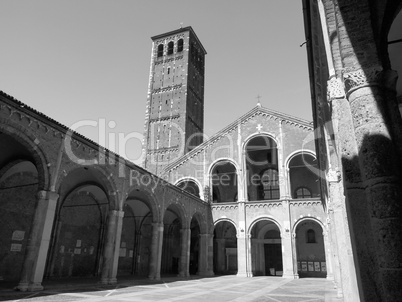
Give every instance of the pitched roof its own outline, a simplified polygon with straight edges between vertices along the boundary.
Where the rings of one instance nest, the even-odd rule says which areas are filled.
[[[202,151],[232,131],[240,124],[244,123],[256,115],[261,114],[265,116],[272,116],[278,119],[284,120],[288,123],[293,124],[298,126],[309,130],[313,130],[313,123],[303,119],[299,118],[263,107],[260,105],[256,105],[255,107],[218,132],[198,146],[167,166],[165,167],[165,171],[169,171],[173,169],[182,164]]]

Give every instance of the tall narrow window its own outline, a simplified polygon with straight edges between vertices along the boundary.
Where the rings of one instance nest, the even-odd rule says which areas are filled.
[[[183,50],[183,43],[184,45],[183,39],[179,39],[177,45],[177,52],[182,52]]]
[[[159,44],[161,45],[158,45],[158,48],[157,57],[159,57],[163,56],[163,47],[164,49],[163,44]]]
[[[173,54],[173,51],[174,45],[173,41],[172,41],[168,43],[168,49],[167,53],[168,55]]]
[[[309,229],[307,232],[307,243],[316,243],[316,239],[315,232],[313,229]]]

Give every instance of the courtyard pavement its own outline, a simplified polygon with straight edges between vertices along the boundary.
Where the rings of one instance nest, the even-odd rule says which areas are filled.
[[[265,301],[286,302],[316,302],[320,301],[331,302],[340,302],[344,300],[336,297],[336,292],[332,281],[317,278],[295,279],[285,279],[278,277],[259,277],[247,278],[232,276],[219,276],[208,278],[200,278],[192,277],[186,280],[174,277],[168,278],[163,278],[159,281],[152,281],[144,279],[120,278],[117,285],[111,286],[102,286],[91,280],[86,280],[50,281],[44,282],[45,290],[38,292],[21,292],[13,290],[5,284],[0,284],[0,301],[20,301],[39,302],[55,301],[59,302],[74,301],[94,302],[103,301],[162,301],[166,302],[173,301],[195,301],[222,302],[230,301],[237,302],[261,302]]]

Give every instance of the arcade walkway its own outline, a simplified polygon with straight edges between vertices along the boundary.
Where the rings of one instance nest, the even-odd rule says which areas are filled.
[[[222,276],[210,278],[192,278],[188,280],[177,278],[164,278],[160,281],[151,281],[142,279],[134,280],[120,280],[117,286],[102,287],[96,284],[82,280],[63,284],[59,282],[44,283],[46,289],[41,292],[17,292],[0,287],[0,301],[27,301],[31,302],[54,301],[82,301],[87,302],[110,301],[190,301],[226,302],[224,301],[243,302],[251,301],[256,302],[270,301],[283,302],[301,302],[305,301],[314,302],[322,301],[329,302],[341,302],[342,299],[336,299],[336,292],[333,287],[333,283],[325,279],[303,279],[293,280],[274,277],[263,277],[245,278],[233,276]]]

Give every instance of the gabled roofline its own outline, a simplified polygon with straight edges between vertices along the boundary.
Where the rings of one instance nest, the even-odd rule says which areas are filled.
[[[302,125],[304,127],[310,128],[312,130],[314,129],[313,122],[309,122],[309,121],[276,111],[257,105],[252,109],[248,112],[240,117],[230,124],[199,145],[172,163],[165,167],[165,171],[169,171],[179,164],[180,162],[185,161],[193,156],[197,153],[200,152],[207,146],[223,135],[231,129],[237,126],[245,120],[251,116],[259,111],[269,115],[275,116],[283,120]]]
[[[195,32],[190,25],[189,27],[186,27],[175,30],[162,34],[160,34],[152,37],[150,38],[154,41],[163,37],[172,35],[177,34],[183,32],[190,31],[194,36],[194,37],[203,50],[204,54],[208,54],[200,41],[197,36]]]

